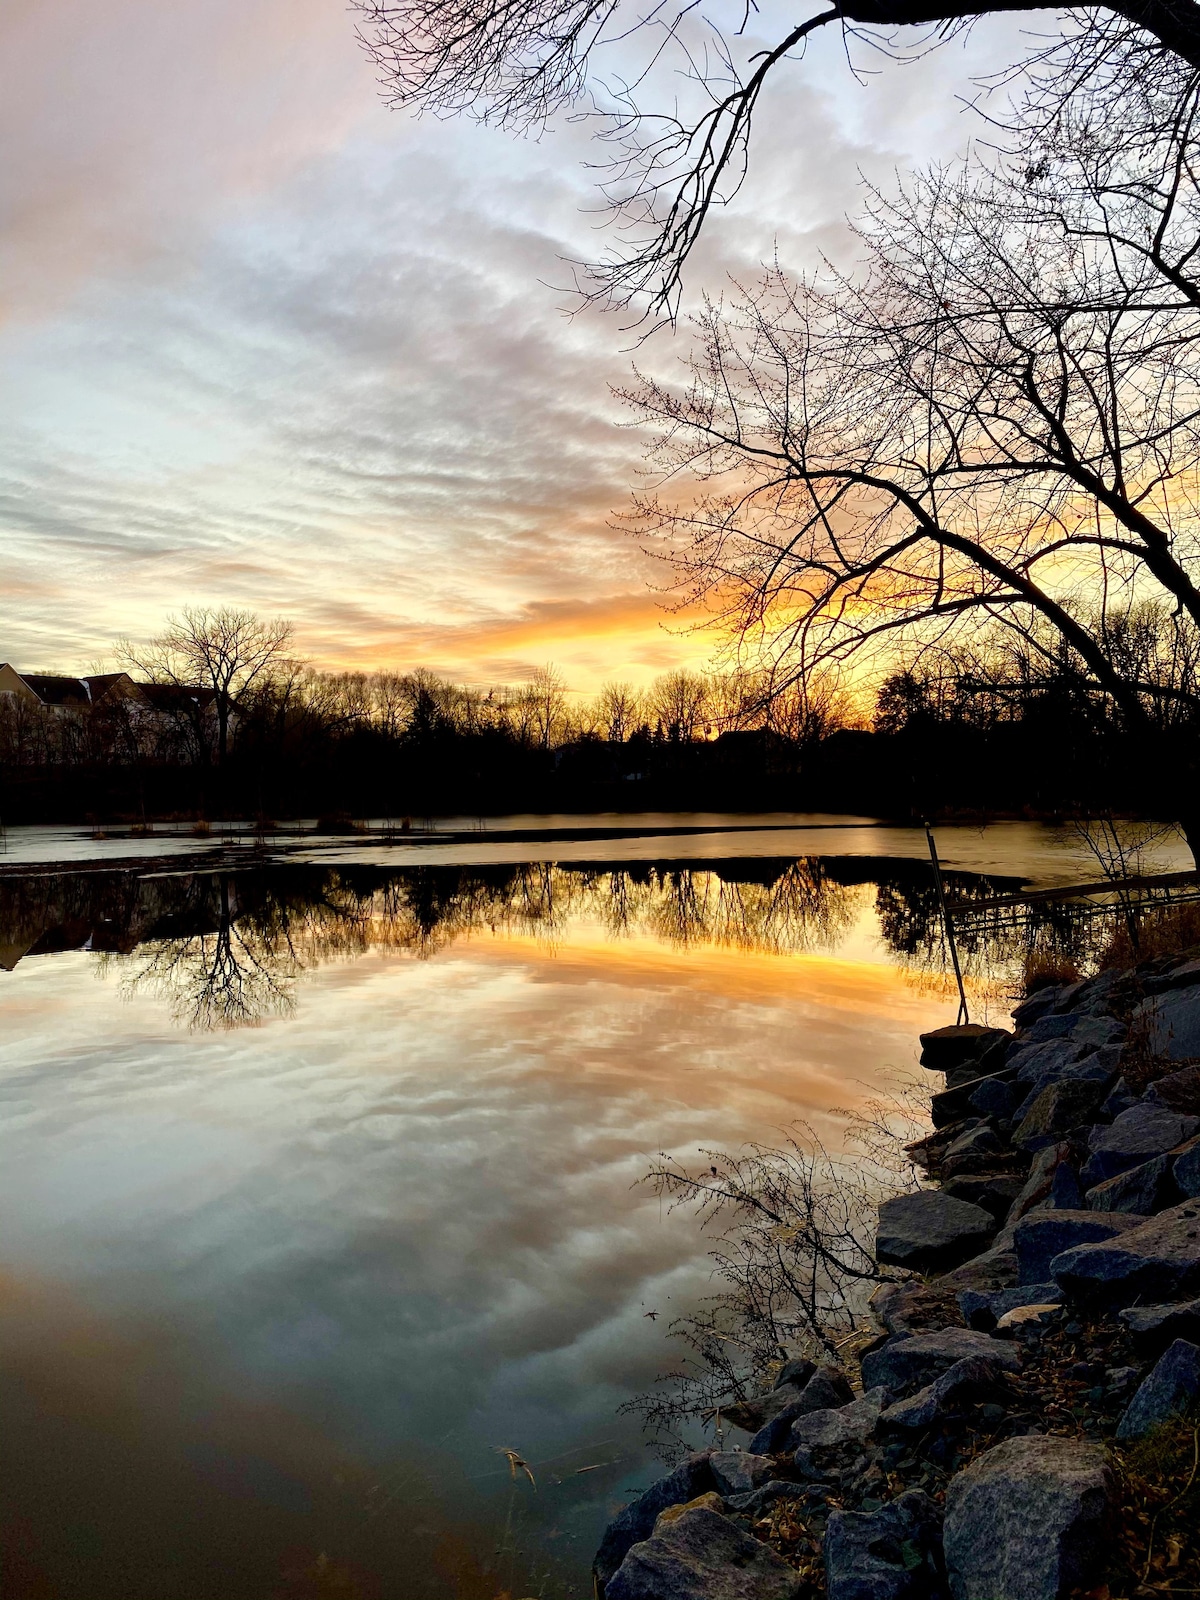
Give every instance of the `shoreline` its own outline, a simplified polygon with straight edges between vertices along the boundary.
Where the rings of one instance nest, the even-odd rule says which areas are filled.
[[[741,1434],[690,1455],[612,1521],[595,1559],[596,1594],[612,1600],[1054,1600],[1195,1594],[1200,1586],[1200,1011],[1200,960],[1175,955],[1035,990],[1013,1010],[1013,1030],[957,1025],[922,1036],[922,1065],[945,1079],[932,1101],[933,1130],[907,1149],[929,1184],[880,1203],[874,1254],[880,1277],[855,1362],[793,1358],[773,1375],[773,1388],[720,1411]]]

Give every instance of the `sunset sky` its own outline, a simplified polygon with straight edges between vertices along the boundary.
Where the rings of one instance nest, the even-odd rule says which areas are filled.
[[[641,445],[608,392],[630,372],[630,341],[615,316],[565,317],[562,260],[598,250],[586,128],[564,124],[539,140],[387,111],[342,0],[5,0],[0,30],[0,657],[25,667],[80,670],[105,658],[116,635],[150,636],[166,613],[185,604],[230,603],[294,619],[300,648],[320,666],[428,666],[477,682],[513,679],[553,661],[577,690],[706,659],[712,642],[670,622],[651,587],[667,576],[608,522],[636,481]],[[961,149],[973,127],[954,98],[997,52],[995,30],[1009,19],[912,67],[886,65],[856,84],[832,35],[780,76],[759,120],[752,180],[710,229],[690,271],[689,292],[721,291],[731,272],[747,277],[774,249],[797,270],[843,249],[859,169],[886,182],[897,168]],[[686,332],[662,333],[637,358],[666,371],[686,349]],[[767,34],[788,17],[765,12]]]

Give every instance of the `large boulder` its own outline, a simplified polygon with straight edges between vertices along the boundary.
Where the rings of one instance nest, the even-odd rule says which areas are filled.
[[[1137,1007],[1133,1014],[1134,1025],[1145,1032],[1149,1046],[1154,1054],[1180,1061],[1200,1057],[1200,986],[1194,985],[1152,997]]]
[[[850,1404],[834,1409],[815,1412],[800,1418],[794,1423],[786,1447],[794,1452],[803,1448],[829,1448],[852,1444],[860,1445],[870,1437],[887,1400],[887,1391],[880,1387],[870,1389]]]
[[[1006,1371],[1019,1371],[1020,1358],[1013,1347],[976,1330],[951,1328],[936,1332],[928,1332],[894,1340],[864,1356],[861,1365],[864,1386],[869,1389],[883,1386],[894,1399],[925,1387],[959,1361],[972,1356],[994,1357]]]
[[[1085,1196],[1088,1209],[1104,1212],[1116,1211],[1143,1216],[1153,1215],[1185,1198],[1174,1178],[1175,1155],[1169,1153],[1154,1158],[1090,1188]]]
[[[929,1069],[947,1072],[982,1055],[989,1046],[1010,1037],[1005,1030],[991,1028],[977,1023],[945,1026],[919,1035],[922,1047],[921,1064]]]
[[[801,1417],[817,1412],[846,1405],[854,1399],[854,1393],[844,1373],[829,1363],[815,1368],[795,1399],[780,1411],[775,1413],[753,1437],[748,1447],[751,1454],[770,1455],[784,1449],[793,1424]]]
[[[1200,1344],[1200,1298],[1188,1301],[1153,1305],[1140,1305],[1128,1307],[1119,1313],[1120,1321],[1125,1325],[1139,1354],[1147,1355],[1159,1353],[1176,1339],[1184,1339],[1194,1344]]]
[[[1200,1118],[1182,1115],[1163,1106],[1143,1101],[1119,1115],[1110,1126],[1094,1127],[1088,1141],[1090,1155],[1080,1175],[1085,1189],[1089,1188],[1171,1150],[1189,1140],[1200,1130]]]
[[[977,1355],[964,1358],[942,1373],[934,1382],[907,1399],[896,1402],[881,1413],[879,1423],[881,1428],[911,1432],[944,1426],[952,1417],[960,1415],[968,1407],[1009,1393],[1005,1369],[992,1355]]]
[[[998,1074],[975,1075],[934,1095],[931,1101],[931,1119],[936,1129],[973,1115],[1008,1115],[1013,1103],[1012,1081],[1015,1076],[1014,1068],[1003,1068]],[[994,1098],[997,1106],[1008,1108],[994,1111],[990,1101]]]
[[[722,1420],[736,1427],[752,1433],[758,1433],[775,1418],[801,1400],[805,1386],[803,1382],[790,1381],[781,1383],[764,1395],[736,1402],[721,1408]]]
[[[940,1329],[963,1324],[956,1297],[960,1291],[942,1278],[929,1283],[915,1279],[900,1281],[890,1281],[880,1284],[870,1297],[869,1306],[873,1316],[889,1334],[908,1334]]]
[[[1200,1200],[1191,1199],[1108,1239],[1067,1249],[1051,1262],[1051,1275],[1070,1297],[1096,1306],[1125,1307],[1139,1301],[1153,1303],[1191,1298],[1200,1293]],[[1118,1221],[1119,1213],[1108,1215],[1108,1222]]]
[[[1152,1428],[1195,1409],[1200,1401],[1200,1346],[1183,1339],[1175,1339],[1139,1387],[1119,1423],[1117,1433],[1118,1439],[1137,1439],[1149,1432]]]
[[[964,1174],[952,1177],[943,1184],[943,1192],[952,1197],[981,1207],[990,1213],[998,1225],[1005,1220],[1014,1202],[1024,1189],[1024,1179],[1019,1174],[994,1173]]]
[[[1013,1130],[1012,1143],[1019,1149],[1034,1151],[1059,1140],[1062,1135],[1090,1121],[1108,1094],[1109,1078],[1105,1076],[1097,1079],[1070,1079],[1050,1084],[1038,1092]]]
[[[1097,1444],[1032,1435],[1003,1441],[950,1479],[946,1494],[944,1545],[949,1584],[954,1600],[1060,1600],[1074,1590],[1091,1588],[1103,1574],[1109,1534],[1109,1507],[1113,1486],[1104,1448]]]
[[[671,1474],[658,1480],[621,1511],[607,1527],[594,1561],[594,1570],[601,1584],[605,1584],[621,1564],[630,1548],[636,1543],[649,1537],[661,1512],[669,1507],[686,1503],[715,1488],[709,1451],[688,1456]]]
[[[1013,1310],[1026,1306],[1061,1303],[1063,1297],[1061,1289],[1051,1281],[989,1292],[962,1290],[958,1296],[959,1308],[968,1327],[991,1333],[1001,1317]]]
[[[733,1521],[708,1505],[693,1505],[660,1516],[649,1538],[632,1546],[605,1589],[606,1600],[797,1600],[801,1587],[798,1574],[765,1544],[748,1536]]]
[[[1181,1153],[1175,1157],[1172,1168],[1173,1180],[1183,1195],[1189,1197],[1200,1197],[1200,1141],[1194,1141]]]
[[[932,1273],[950,1268],[983,1251],[996,1231],[996,1221],[987,1210],[938,1190],[925,1190],[893,1197],[879,1205],[876,1256],[878,1262]]]
[[[1051,1279],[1050,1263],[1057,1256],[1077,1245],[1109,1239],[1146,1221],[1144,1217],[1131,1217],[1123,1213],[1109,1214],[1090,1211],[1038,1210],[1027,1213],[1016,1225],[1013,1235],[1021,1284],[1043,1283]]]
[[[834,1510],[828,1520],[824,1550],[828,1600],[919,1600],[941,1590],[941,1514],[934,1502],[922,1490],[910,1490],[873,1513]]]
[[[710,1457],[710,1464],[717,1491],[721,1495],[726,1497],[745,1494],[757,1489],[772,1478],[774,1471],[774,1462],[769,1458],[741,1451],[715,1451]]]
[[[1169,1109],[1182,1114],[1200,1116],[1200,1064],[1192,1064],[1156,1080],[1146,1092],[1145,1099],[1150,1102],[1163,1105]]]
[[[1011,1226],[1029,1211],[1047,1201],[1051,1195],[1059,1166],[1073,1163],[1075,1149],[1069,1141],[1060,1140],[1047,1142],[1034,1153],[1028,1174],[1006,1217],[1006,1222]]]

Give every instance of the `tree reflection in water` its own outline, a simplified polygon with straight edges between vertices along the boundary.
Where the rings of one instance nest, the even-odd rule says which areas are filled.
[[[873,910],[885,945],[909,967],[938,981],[948,969],[942,927],[931,876],[922,863],[874,858],[751,859],[703,864],[656,862],[382,869],[290,866],[140,878],[134,872],[8,878],[0,882],[0,964],[10,969],[25,958],[75,949],[93,951],[102,973],[116,975],[126,992],[161,996],[179,1024],[198,1029],[244,1026],[294,1009],[297,981],[304,970],[385,947],[423,958],[479,933],[530,937],[554,947],[574,924],[589,923],[610,940],[643,937],[679,949],[714,947],[770,955],[835,950],[862,915]],[[981,917],[964,926],[959,940],[969,973],[978,979],[1015,970],[1032,949],[1050,946],[1086,959],[1105,936],[1105,927],[1060,904],[1043,906],[1021,920]],[[960,901],[981,900],[1017,886],[1014,880],[948,873],[948,894]]]

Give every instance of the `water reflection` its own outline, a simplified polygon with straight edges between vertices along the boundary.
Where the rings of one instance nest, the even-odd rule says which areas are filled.
[[[570,924],[590,920],[611,940],[647,937],[681,951],[703,947],[772,954],[830,950],[845,938],[872,891],[892,950],[934,962],[941,938],[935,897],[912,864],[803,859],[726,861],[711,870],[680,864],[418,868],[389,873],[348,868],[280,868],[219,874],[68,874],[0,881],[0,963],[10,971],[23,959],[78,949],[95,953],[100,974],[117,979],[126,995],[147,994],[165,1001],[175,1022],[199,1030],[244,1025],[292,1012],[299,978],[309,968],[388,948],[425,958],[479,932],[532,937],[552,948]],[[1009,880],[963,877],[956,890],[965,895],[998,892]]]

